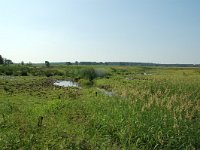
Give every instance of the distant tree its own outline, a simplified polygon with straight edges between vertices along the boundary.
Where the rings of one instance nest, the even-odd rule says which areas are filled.
[[[13,64],[13,62],[12,61],[8,59],[4,59],[4,64],[7,65]]]
[[[79,64],[78,61],[75,61],[75,65],[78,65]]]
[[[22,60],[21,65],[24,65],[24,61],[23,62]]]
[[[71,65],[73,63],[69,62],[66,62],[66,65]]]
[[[2,56],[0,54],[0,64],[4,64],[4,60]]]
[[[30,66],[34,65],[31,63],[33,62],[29,62],[25,65]]]
[[[49,61],[45,61],[45,63],[46,67],[50,67],[50,65]]]

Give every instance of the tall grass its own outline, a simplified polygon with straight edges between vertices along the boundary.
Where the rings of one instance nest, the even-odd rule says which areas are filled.
[[[157,68],[153,69],[141,68],[143,69],[129,67],[125,68],[120,68],[116,67],[109,78],[98,78],[94,80],[95,84],[91,87],[73,88],[61,88],[52,86],[52,80],[56,78],[36,77],[31,76],[27,77],[0,77],[0,137],[0,145],[1,149],[200,149],[200,131],[200,100],[200,77],[196,70],[178,70]],[[97,90],[97,86],[116,93],[111,97],[106,95]],[[44,118],[41,126],[38,126],[38,119],[41,115]],[[141,74],[149,70],[149,75]],[[184,71],[187,75],[183,74]]]

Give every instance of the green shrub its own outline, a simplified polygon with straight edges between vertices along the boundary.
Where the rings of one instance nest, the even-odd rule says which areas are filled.
[[[13,70],[9,69],[5,71],[5,75],[9,75],[7,76],[13,75]]]
[[[108,71],[109,70],[107,70],[103,68],[99,68],[95,69],[96,78],[97,77],[101,77],[99,78],[108,77],[106,76],[110,75]]]
[[[80,70],[79,73],[80,77],[86,79],[90,80],[88,81],[93,81],[94,79],[99,77],[101,78],[105,77],[109,75],[109,73],[106,69],[100,68],[95,69],[93,68],[84,68]]]
[[[85,79],[81,79],[77,82],[82,86],[92,86],[93,85],[93,81],[92,81]]]
[[[24,68],[22,68],[21,71],[20,75],[23,76],[28,76],[28,69]]]
[[[91,81],[97,77],[97,75],[94,69],[95,68],[83,68],[85,69],[81,69],[80,72],[80,76],[83,78],[87,79]]]
[[[21,72],[20,71],[16,71],[12,74],[15,76],[20,76],[21,74]]]
[[[48,70],[44,72],[47,78],[48,77],[53,76],[54,75],[52,71],[50,70]]]

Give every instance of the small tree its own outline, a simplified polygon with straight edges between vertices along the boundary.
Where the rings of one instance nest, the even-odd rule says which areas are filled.
[[[13,62],[12,61],[8,59],[4,59],[4,64],[7,65],[13,64]]]
[[[75,65],[78,65],[80,63],[77,61],[75,61]]]
[[[4,60],[2,56],[0,54],[0,64],[4,64]]]
[[[45,63],[46,67],[50,67],[50,65],[49,61],[45,61]]]
[[[66,62],[66,65],[71,65],[71,62]]]
[[[29,62],[25,65],[30,66],[34,65],[31,63],[33,62]]]

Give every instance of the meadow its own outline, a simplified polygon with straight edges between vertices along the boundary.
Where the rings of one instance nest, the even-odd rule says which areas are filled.
[[[74,66],[57,65],[48,67],[42,66],[31,66],[12,65],[8,66],[0,66],[0,149],[4,150],[27,149],[112,149],[186,149],[200,149],[200,68],[176,68],[111,66]],[[57,80],[62,80],[73,81],[79,83],[80,87],[59,87],[52,84]],[[107,95],[106,91],[112,93]]]

